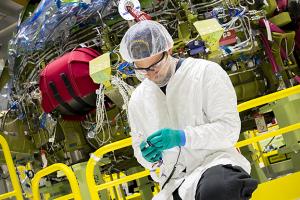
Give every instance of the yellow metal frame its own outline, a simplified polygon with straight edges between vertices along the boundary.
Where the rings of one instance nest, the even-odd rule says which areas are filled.
[[[71,187],[72,193],[55,199],[56,200],[61,200],[72,199],[79,200],[83,199],[81,197],[79,186],[75,175],[71,169],[66,165],[61,163],[57,163],[41,170],[37,173],[35,175],[33,179],[32,180],[32,188],[33,200],[40,200],[39,183],[41,178],[50,174],[57,171],[61,171],[65,173],[66,176],[69,181]]]
[[[112,151],[126,147],[131,145],[131,137],[123,140],[107,145],[98,149],[91,157],[88,162],[86,170],[86,175],[88,182],[87,182],[90,194],[93,200],[100,200],[98,195],[98,191],[121,184],[127,182],[147,176],[150,174],[149,170],[144,171],[124,177],[120,179],[98,185],[96,183],[93,175],[95,166],[102,156],[107,153]],[[261,97],[242,103],[238,105],[238,111],[240,112],[268,103],[287,97],[294,94],[300,93],[300,85],[293,87],[277,92]],[[300,129],[300,123],[297,123],[266,134],[238,142],[235,146],[238,148],[260,141],[265,139],[271,137],[284,134],[297,129]]]
[[[18,179],[14,164],[12,158],[8,144],[4,137],[1,134],[0,136],[0,145],[1,145],[8,170],[12,184],[13,188],[13,191],[6,193],[0,195],[0,200],[9,198],[10,197],[16,197],[17,200],[23,200],[21,187],[19,183],[19,179]]]

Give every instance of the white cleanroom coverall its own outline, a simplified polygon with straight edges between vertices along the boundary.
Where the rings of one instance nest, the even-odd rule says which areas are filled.
[[[181,66],[171,78],[167,86],[165,95],[159,87],[150,80],[146,79],[136,88],[131,97],[128,110],[134,151],[135,156],[140,164],[146,168],[151,170],[153,164],[145,160],[141,154],[140,143],[157,130],[164,128],[169,128],[181,130],[185,131],[186,141],[185,145],[181,147],[181,152],[177,163],[175,172],[171,179],[154,199],[162,199],[160,200],[172,199],[172,192],[179,186],[179,195],[184,200],[190,200],[194,199],[197,186],[203,172],[210,167],[221,164],[230,164],[242,167],[246,172],[250,173],[250,163],[237,150],[234,146],[239,137],[240,129],[240,122],[235,91],[227,74],[218,64],[202,59],[187,58],[183,62]],[[163,158],[163,163],[160,168],[160,176],[158,180],[161,186],[169,176],[176,162],[179,151],[179,146],[162,152]]]

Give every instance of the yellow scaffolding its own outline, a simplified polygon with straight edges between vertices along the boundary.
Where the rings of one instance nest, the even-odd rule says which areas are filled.
[[[57,171],[60,171],[64,172],[68,180],[69,180],[72,192],[73,193],[54,199],[57,200],[61,200],[72,199],[79,200],[83,199],[81,197],[80,191],[76,177],[72,170],[67,165],[60,163],[56,163],[39,171],[39,172],[35,174],[34,178],[32,180],[32,188],[33,200],[40,200],[39,183],[41,178],[50,174]]]
[[[88,162],[86,170],[86,175],[88,182],[87,182],[90,194],[91,194],[92,200],[100,200],[98,195],[98,191],[112,187],[127,182],[147,176],[151,173],[148,169],[144,171],[124,177],[120,179],[98,185],[96,183],[94,179],[94,170],[95,166],[100,159],[105,154],[112,151],[126,147],[131,145],[131,137],[123,140],[107,145],[98,149],[91,157]],[[238,111],[240,112],[268,103],[281,99],[300,92],[300,85],[293,87],[277,92],[261,97],[254,99],[238,105]],[[260,141],[273,136],[281,135],[300,128],[300,123],[297,123],[266,134],[238,142],[235,146],[238,148]]]
[[[92,154],[92,155],[88,162],[86,170],[87,183],[89,188],[89,191],[93,200],[99,200],[98,191],[122,184],[123,183],[144,177],[150,174],[149,170],[148,170],[127,176],[120,179],[98,185],[97,186],[94,177],[94,170],[95,166],[102,156],[107,153],[112,151],[126,147],[131,145],[131,138],[128,138],[102,147]],[[57,198],[57,200],[64,199],[69,199],[73,198],[76,200],[81,198],[79,187],[75,176],[72,170],[67,166],[61,163],[57,163],[46,168],[38,172],[35,176],[32,181],[33,199],[36,200],[40,199],[39,188],[39,182],[41,178],[56,171],[60,170],[64,172],[70,182],[72,193],[61,197]],[[19,200],[23,199],[22,194],[21,188],[19,182],[11,156],[9,148],[7,143],[5,139],[0,135],[0,141],[8,168],[14,190],[5,194],[0,194],[0,200],[8,198],[14,196]],[[247,102],[243,103],[238,106],[238,111],[241,112],[245,110],[271,102],[300,92],[300,86],[296,86],[291,88],[251,100]],[[300,128],[300,123],[297,123],[266,134],[238,142],[235,146],[239,148],[265,139],[271,137],[284,134],[295,130]]]
[[[19,179],[18,179],[14,164],[12,158],[9,147],[6,140],[5,139],[1,134],[0,136],[0,142],[3,152],[6,163],[10,177],[12,183],[13,189],[13,191],[6,193],[0,195],[0,200],[9,198],[10,197],[16,197],[17,200],[23,200],[21,187],[19,183]]]

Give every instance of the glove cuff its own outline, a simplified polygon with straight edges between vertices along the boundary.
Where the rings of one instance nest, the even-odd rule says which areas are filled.
[[[180,146],[184,146],[186,142],[185,132],[183,130],[179,130],[180,136]]]

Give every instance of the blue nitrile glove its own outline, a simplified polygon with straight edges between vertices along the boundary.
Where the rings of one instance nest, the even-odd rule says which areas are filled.
[[[157,151],[159,150],[153,146],[149,146],[144,140],[140,145],[141,153],[142,151],[142,156],[149,162],[153,163],[158,161],[162,159],[162,155],[161,151]]]
[[[166,128],[158,130],[147,138],[148,143],[149,143],[159,150],[161,151],[172,148],[177,146],[181,146],[185,145],[186,140],[184,131],[180,130],[175,130],[167,128]]]

